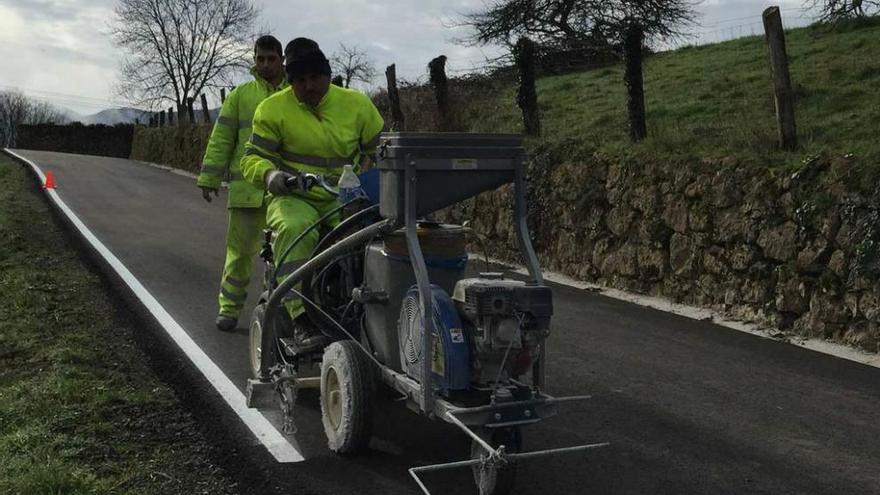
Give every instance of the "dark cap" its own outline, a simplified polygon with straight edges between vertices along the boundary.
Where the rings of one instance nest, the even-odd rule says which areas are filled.
[[[297,77],[313,74],[325,75],[329,77],[331,73],[330,65],[328,60],[320,49],[318,44],[314,41],[310,39],[301,37],[293,40],[288,43],[284,50],[285,62],[285,68],[289,82],[292,81]]]

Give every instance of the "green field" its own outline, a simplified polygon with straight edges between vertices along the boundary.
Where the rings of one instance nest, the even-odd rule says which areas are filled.
[[[191,416],[182,407],[174,393],[151,372],[144,354],[137,348],[132,337],[137,328],[119,313],[97,275],[83,265],[69,239],[60,230],[29,174],[22,166],[0,153],[0,353],[0,494],[226,494],[238,492],[234,482],[208,459],[209,447]]]
[[[880,19],[876,18],[857,25],[841,25],[833,32],[825,25],[788,31],[787,42],[792,80],[795,89],[799,149],[791,153],[777,150],[775,117],[767,51],[763,37],[754,36],[727,42],[660,53],[647,59],[644,69],[649,139],[635,146],[627,139],[625,98],[622,65],[538,80],[537,86],[543,123],[542,136],[530,143],[555,149],[575,162],[588,160],[597,151],[612,157],[631,157],[658,162],[735,157],[739,163],[775,168],[797,167],[808,155],[825,154],[832,156],[851,154],[875,166],[880,165],[880,89]],[[459,118],[469,130],[484,132],[521,132],[521,121],[512,86],[507,85],[494,94],[460,106]]]

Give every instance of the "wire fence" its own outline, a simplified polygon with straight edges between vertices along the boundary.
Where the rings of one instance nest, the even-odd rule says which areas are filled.
[[[659,56],[645,58],[644,84],[645,96],[655,140],[667,146],[698,141],[708,147],[718,146],[741,150],[776,149],[774,94],[768,81],[777,74],[768,67],[768,50],[762,13],[701,25],[692,35],[654,46],[649,50]],[[437,85],[429,79],[426,62],[423,76],[415,80],[403,79],[399,104],[407,122],[394,130],[427,131],[444,128],[444,114],[459,118],[452,130],[470,129],[472,124],[517,132],[514,122],[522,106],[517,95],[520,73],[510,56],[478,63],[447,60],[446,69],[450,108],[438,111]],[[627,126],[629,93],[623,90],[624,84],[609,92],[608,77],[618,80],[624,76],[619,47],[610,40],[573,42],[563,50],[539,52],[535,59],[535,71],[539,76],[592,71],[584,80],[561,79],[543,84],[577,93],[576,98],[593,108],[588,117],[603,124],[596,126],[583,125],[582,129],[601,130],[600,139],[616,140]],[[787,91],[792,101],[804,101],[812,94],[828,94],[823,109],[809,108],[817,115],[833,112],[837,105],[845,105],[846,91],[827,81],[829,75],[803,61],[808,54],[827,53],[823,38],[810,33],[792,33],[792,60],[796,60]],[[846,74],[860,74],[862,79],[870,78],[873,65],[864,58],[864,51],[834,48],[839,54],[833,57],[831,70]],[[778,14],[784,31],[814,25],[813,17],[801,9],[779,9]],[[392,108],[384,85],[374,93],[374,100],[384,114],[390,118]],[[665,51],[723,43],[718,49],[702,50],[684,57],[666,56]],[[546,102],[540,112],[556,123],[566,120],[550,114],[559,110],[558,102]],[[481,105],[492,94],[506,95],[489,109]],[[812,139],[810,118],[806,118],[806,142]],[[474,113],[487,110],[494,114],[488,117]],[[805,44],[804,39],[814,40],[816,44]],[[868,29],[880,32],[880,25]]]
[[[690,35],[670,40],[666,40],[657,47],[659,51],[678,49],[687,46],[700,46],[728,41],[751,36],[763,36],[764,32],[762,14],[721,20],[706,24],[701,24]],[[815,21],[812,15],[800,8],[790,8],[786,9],[779,9],[785,29],[791,29],[808,26]]]
[[[691,46],[701,46],[729,41],[750,36],[764,36],[762,14],[755,15],[724,19],[708,23],[700,23],[689,33],[672,38],[655,41],[649,48],[656,52],[669,51]],[[549,55],[561,60],[566,57],[581,58],[568,64],[571,69],[586,70],[607,66],[611,62],[619,61],[615,56],[597,57],[597,55],[618,51],[612,44],[598,44],[594,42],[576,41],[567,44],[565,50],[557,50]],[[502,55],[492,58],[486,57],[481,61],[449,59],[446,65],[446,72],[450,78],[466,78],[470,76],[487,74],[512,65],[513,60],[511,55]],[[427,64],[406,63],[395,63],[400,80],[413,84],[424,84],[428,82],[428,73]],[[815,21],[812,13],[800,8],[780,9],[784,27],[790,29],[808,26]],[[562,63],[558,63],[559,67],[548,72],[567,72]],[[384,81],[376,81],[374,89],[384,86]],[[601,60],[586,60],[586,55],[596,58]],[[542,63],[547,66],[548,61],[543,59]]]

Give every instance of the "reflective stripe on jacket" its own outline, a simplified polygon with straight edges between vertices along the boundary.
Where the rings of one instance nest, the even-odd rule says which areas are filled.
[[[246,180],[255,187],[264,188],[264,177],[267,172],[274,169],[307,172],[328,176],[339,176],[345,164],[358,164],[361,156],[374,153],[384,121],[369,97],[358,91],[330,85],[327,93],[315,109],[299,101],[292,89],[281,91],[268,98],[259,105],[253,118],[253,132],[246,146],[242,163],[242,171]],[[317,199],[327,199],[327,192],[314,189],[309,195]]]
[[[228,207],[233,208],[248,207],[252,208],[262,206],[264,192],[262,187],[257,188],[243,179],[240,168],[240,163],[246,143],[251,135],[253,115],[260,102],[276,92],[287,87],[287,82],[283,81],[278,87],[274,87],[251,70],[254,80],[242,84],[231,91],[223,104],[212,131],[205,153],[197,184],[201,186],[218,188],[223,179],[229,181],[229,194]]]

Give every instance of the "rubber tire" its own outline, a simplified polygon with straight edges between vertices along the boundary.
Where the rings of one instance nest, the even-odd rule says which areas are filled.
[[[253,310],[249,326],[249,349],[248,353],[249,359],[249,365],[252,377],[257,378],[259,373],[260,363],[259,350],[261,347],[262,321],[265,311],[265,303],[260,303]]]
[[[512,461],[501,468],[494,468],[487,471],[486,490],[480,491],[482,473],[479,465],[472,466],[472,473],[475,484],[480,495],[505,495],[511,492],[515,483],[517,468],[516,462]],[[521,451],[522,441],[521,433],[518,427],[498,429],[489,429],[481,436],[491,445],[496,448],[503,444],[507,453],[515,453]],[[471,459],[478,459],[485,453],[485,449],[475,441],[471,442]]]
[[[321,368],[321,398],[322,421],[330,450],[341,455],[353,454],[363,450],[368,446],[373,431],[375,384],[373,364],[355,342],[349,340],[334,342],[325,348]],[[338,387],[338,397],[330,398],[328,387],[333,385],[334,376]],[[331,403],[339,405],[333,409],[342,414],[332,414],[329,407]],[[335,420],[330,416],[339,416]]]

